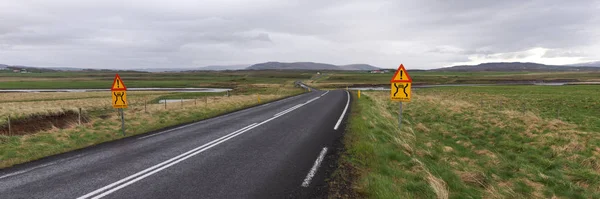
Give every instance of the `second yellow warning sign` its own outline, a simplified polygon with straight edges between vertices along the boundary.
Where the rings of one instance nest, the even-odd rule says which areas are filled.
[[[112,104],[114,108],[128,108],[126,91],[112,91]]]
[[[391,91],[390,96],[392,101],[405,102],[410,102],[411,100],[411,84],[413,83],[407,82],[392,82],[391,85]]]

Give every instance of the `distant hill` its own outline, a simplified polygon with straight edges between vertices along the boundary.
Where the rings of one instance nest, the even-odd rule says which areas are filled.
[[[340,65],[339,67],[344,70],[380,70],[380,68],[371,65],[365,64],[352,64],[348,65]]]
[[[593,67],[600,67],[600,61],[595,61],[597,62],[589,62],[585,63],[571,64],[567,66],[578,66]]]
[[[376,70],[380,68],[365,64],[355,64],[338,66],[330,64],[310,62],[294,62],[290,63],[278,62],[267,62],[265,63],[255,64],[247,68],[249,70]]]
[[[8,65],[0,64],[0,68],[4,68],[4,70],[8,69],[13,70],[20,70],[24,69],[29,72],[35,72],[33,73],[44,72],[57,72],[58,70],[51,69],[47,68],[37,67],[24,66],[12,65]]]
[[[217,71],[224,70],[240,70],[245,69],[250,66],[247,64],[243,65],[214,65],[202,67],[197,70],[213,70]]]
[[[437,69],[433,69],[430,71],[445,71],[468,72],[495,71],[498,72],[518,72],[522,71],[527,72],[544,72],[561,71],[600,71],[600,67],[584,66],[571,66],[549,65],[540,64],[536,63],[518,62],[497,62],[495,63],[484,63],[477,65],[463,65],[441,68]]]

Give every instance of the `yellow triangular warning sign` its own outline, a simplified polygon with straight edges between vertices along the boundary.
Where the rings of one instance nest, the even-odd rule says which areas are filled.
[[[119,75],[117,73],[116,75],[111,88],[112,91],[120,91],[127,90],[127,89],[124,83],[121,79]]]
[[[406,70],[402,64],[401,64],[395,73],[393,77],[390,82],[412,82],[412,78],[411,78]]]

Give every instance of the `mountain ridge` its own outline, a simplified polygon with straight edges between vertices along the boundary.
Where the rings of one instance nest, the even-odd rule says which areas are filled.
[[[365,64],[336,65],[323,63],[311,62],[263,62],[265,63],[260,63],[249,66],[246,70],[379,70],[380,68],[371,65]]]

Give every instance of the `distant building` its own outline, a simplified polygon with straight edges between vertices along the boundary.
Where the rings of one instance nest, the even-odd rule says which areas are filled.
[[[374,70],[370,71],[370,73],[374,74],[377,73],[385,73],[385,71],[381,70]]]
[[[18,69],[17,69],[13,69],[13,72],[16,73],[18,73],[22,71]]]

